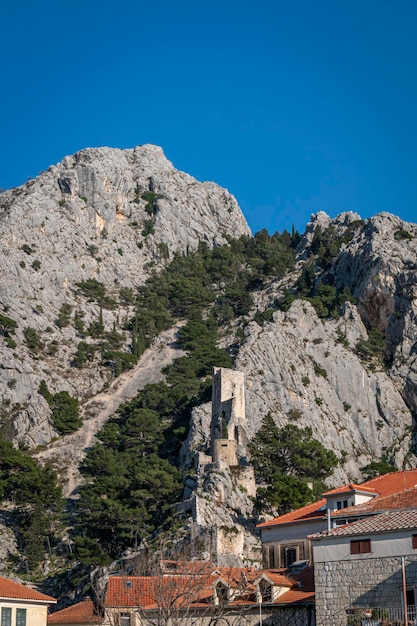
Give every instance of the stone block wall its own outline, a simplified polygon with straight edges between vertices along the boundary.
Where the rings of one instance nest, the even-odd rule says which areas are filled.
[[[213,459],[214,463],[225,462],[229,466],[234,466],[238,463],[236,451],[237,446],[236,441],[228,439],[217,439],[213,441]]]
[[[239,371],[225,368],[213,368],[212,410],[211,437],[212,446],[215,439],[228,439],[237,441],[239,429],[246,423],[245,400],[244,373]],[[212,454],[214,458],[214,452],[212,449]]]
[[[318,626],[347,626],[347,610],[355,608],[387,608],[403,606],[403,594],[401,557],[381,557],[317,563],[315,565],[316,617]],[[406,561],[405,569],[407,589],[413,589],[417,584],[417,563],[412,561]]]

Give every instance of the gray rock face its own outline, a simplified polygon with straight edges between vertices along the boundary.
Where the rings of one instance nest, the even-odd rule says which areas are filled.
[[[245,373],[248,436],[252,437],[259,428],[265,415],[270,411],[280,426],[291,422],[300,427],[310,426],[315,437],[339,456],[343,462],[329,481],[333,485],[361,478],[360,468],[384,455],[393,460],[398,467],[416,462],[410,451],[417,408],[417,370],[415,366],[417,286],[417,227],[389,214],[380,214],[364,222],[354,213],[343,214],[332,220],[325,213],[318,213],[307,226],[306,233],[298,249],[299,268],[307,257],[317,226],[323,231],[331,225],[337,234],[343,234],[347,227],[354,227],[352,240],[344,244],[329,271],[330,280],[339,290],[348,285],[358,304],[345,303],[339,319],[320,319],[311,304],[304,300],[296,300],[287,312],[275,311],[272,321],[261,327],[254,321],[246,327],[246,338],[239,351],[235,367]],[[358,340],[367,339],[369,326],[378,328],[385,337],[392,367],[362,361],[355,350]],[[209,407],[204,411],[195,411],[188,443],[189,450],[204,450],[204,434],[207,430]],[[270,305],[298,278],[296,274],[271,285],[256,296],[256,303],[260,310]]]
[[[400,467],[407,452],[410,439],[407,427],[411,426],[411,415],[393,380],[383,371],[369,371],[352,350],[359,338],[368,336],[354,305],[346,303],[344,315],[337,320],[320,320],[310,303],[300,300],[294,302],[287,313],[276,312],[273,321],[261,329],[255,322],[249,326],[247,340],[241,350],[236,365],[245,371],[248,380],[247,405],[253,434],[259,428],[266,413],[270,410],[281,427],[288,422],[300,427],[311,426],[315,437],[341,457],[346,454],[345,463],[336,470],[332,483],[339,484],[360,477],[360,468],[374,459],[379,459],[384,452],[391,452]],[[339,342],[341,336],[345,337],[348,345]]]
[[[104,284],[110,296],[122,287],[133,288],[143,283],[151,270],[161,268],[178,251],[195,250],[201,241],[210,246],[227,242],[225,236],[236,237],[251,233],[234,197],[214,183],[200,183],[190,176],[175,169],[158,146],[147,145],[128,150],[104,148],[83,150],[52,167],[21,187],[0,194],[0,260],[2,271],[0,286],[0,313],[14,319],[19,325],[13,338],[17,346],[10,348],[0,336],[0,387],[3,399],[0,414],[0,432],[28,446],[47,443],[55,434],[49,422],[49,406],[37,392],[41,380],[45,379],[51,392],[65,390],[82,400],[98,393],[109,380],[109,373],[97,367],[74,371],[69,365],[79,340],[72,326],[58,328],[55,323],[63,303],[82,313],[85,325],[98,320],[99,308],[77,292],[76,283],[92,278]],[[127,305],[103,312],[105,326],[110,329],[132,314],[132,309]],[[35,329],[44,347],[41,358],[29,350],[25,344],[23,332],[25,328]]]

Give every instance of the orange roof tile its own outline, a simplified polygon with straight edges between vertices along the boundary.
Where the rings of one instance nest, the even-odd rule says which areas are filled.
[[[47,624],[101,624],[104,618],[97,614],[94,603],[91,599],[86,599],[86,600],[56,612],[48,616]]]
[[[290,588],[294,586],[294,580],[288,577],[286,574],[271,570],[264,570],[261,574],[257,579],[257,581],[264,577],[265,577],[274,585],[282,587],[288,587]]]
[[[360,485],[351,485],[353,487],[373,493],[379,494],[369,502],[336,512],[332,513],[332,517],[335,515],[351,515],[359,507],[367,505],[371,506],[371,501],[377,507],[381,497],[383,497],[399,493],[417,486],[417,469],[390,473],[375,478],[365,482]],[[325,508],[321,512],[322,507],[326,507],[326,498],[320,500],[258,525],[257,528],[261,528],[271,527],[283,524],[301,522],[317,518],[324,518],[326,514]],[[326,495],[333,493],[340,493],[347,489],[347,484],[343,486],[327,492]]]
[[[417,506],[417,486],[405,491],[384,496],[380,496],[367,502],[343,509],[332,513],[332,517],[351,517],[357,514],[371,514],[377,512],[416,508]]]
[[[157,608],[159,599],[163,597],[165,601],[179,608],[202,601],[208,594],[212,596],[211,584],[212,580],[211,576],[187,576],[179,575],[134,576],[130,577],[118,576],[111,576],[108,582],[105,601],[107,607],[127,607],[138,606],[146,609]]]
[[[310,603],[314,601],[315,597],[315,591],[306,591],[302,589],[292,589],[286,593],[278,598],[273,604],[286,604],[303,603],[307,602]]]
[[[310,536],[310,538],[316,539],[325,537],[361,535],[365,534],[387,532],[399,530],[408,530],[417,528],[417,509],[413,509],[394,511],[387,511],[341,526],[334,528],[329,531],[325,531]]]
[[[386,474],[375,478],[362,484],[373,488],[378,492],[379,495],[383,496],[388,495],[409,489],[417,485],[417,469],[408,470]]]
[[[322,497],[322,499],[280,516],[257,525],[258,528],[264,528],[270,526],[274,526],[278,524],[292,523],[294,522],[303,521],[307,519],[319,518],[324,516],[324,509],[321,513],[320,509],[326,506],[326,499]]]
[[[199,608],[206,608],[212,604],[213,596],[213,588],[217,581],[224,582],[233,589],[240,589],[240,594],[229,604],[249,605],[256,604],[255,583],[263,573],[273,584],[288,587],[288,591],[285,595],[296,591],[298,595],[294,596],[294,600],[287,599],[286,603],[294,601],[311,601],[311,596],[314,589],[312,581],[312,568],[308,568],[296,575],[290,576],[288,569],[258,570],[247,568],[219,567],[209,574],[197,575],[189,575],[165,573],[154,576],[111,576],[108,582],[105,600],[105,605],[110,608],[115,607],[121,608],[136,607],[151,611],[159,607],[161,598],[172,607],[179,609],[188,607]],[[299,581],[302,581],[302,587],[299,587]]]
[[[362,485],[358,485],[350,483],[336,488],[326,492],[322,494],[323,496],[338,495],[351,492],[369,493],[378,495],[378,492],[374,488],[366,486],[366,483]]]
[[[24,585],[0,576],[0,598],[3,599],[30,600],[37,602],[41,602],[49,604],[56,603],[56,599],[50,596],[44,594]]]

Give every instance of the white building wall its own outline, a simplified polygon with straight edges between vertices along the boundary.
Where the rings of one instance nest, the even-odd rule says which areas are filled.
[[[313,540],[314,563],[333,562],[356,559],[364,559],[397,556],[408,556],[414,554],[417,559],[417,549],[412,550],[411,538],[412,534],[417,534],[417,529],[411,530],[398,531],[395,533],[390,533],[337,537],[318,540]],[[371,538],[371,553],[350,555],[350,542],[353,540]]]

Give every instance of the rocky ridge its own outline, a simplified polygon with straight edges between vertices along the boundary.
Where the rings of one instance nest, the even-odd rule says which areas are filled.
[[[18,323],[14,339],[16,346],[11,349],[0,339],[0,385],[2,401],[0,426],[4,435],[30,447],[46,443],[56,435],[49,421],[50,410],[45,399],[37,393],[41,379],[45,380],[51,392],[66,391],[84,401],[98,393],[111,381],[111,373],[94,363],[94,369],[75,370],[69,366],[78,340],[73,325],[60,328],[55,324],[64,303],[73,311],[80,311],[86,325],[99,318],[98,304],[77,291],[77,283],[94,279],[105,285],[109,295],[117,300],[121,289],[134,288],[144,282],[151,272],[164,266],[175,253],[195,250],[201,241],[210,246],[226,243],[226,238],[251,233],[234,197],[214,183],[200,183],[190,176],[175,169],[158,146],[144,145],[128,150],[106,148],[86,149],[64,159],[21,187],[6,191],[0,197],[0,261],[3,272],[0,287],[0,303],[3,313]],[[122,301],[116,310],[103,308],[102,317],[106,328],[118,327],[132,315],[132,307]],[[25,346],[23,333],[25,328],[35,329],[46,348],[41,360]]]
[[[94,412],[94,403],[105,390],[107,406],[115,406],[120,381],[96,362],[82,370],[69,367],[78,339],[73,325],[59,327],[56,322],[63,303],[82,312],[86,325],[98,319],[99,305],[78,291],[76,284],[94,277],[105,285],[110,296],[118,299],[122,290],[142,284],[151,271],[161,269],[175,253],[196,250],[200,241],[212,246],[250,232],[234,197],[213,183],[201,183],[175,169],[156,146],[142,146],[131,150],[87,149],[65,159],[19,189],[7,191],[0,196],[1,261],[4,272],[0,287],[1,312],[17,322],[14,348],[0,337],[0,386],[2,391],[1,434],[29,447],[47,443],[57,435],[50,423],[50,407],[37,390],[43,378],[51,391],[66,390],[80,399],[84,408]],[[269,410],[281,426],[288,422],[312,428],[314,436],[336,452],[342,461],[330,484],[361,479],[361,467],[385,455],[400,467],[415,460],[410,454],[417,406],[417,371],[415,365],[415,343],[417,288],[417,226],[385,213],[363,221],[356,213],[343,214],[333,220],[321,212],[313,217],[299,246],[296,271],[280,280],[273,280],[253,295],[255,301],[234,366],[245,373],[248,434],[251,438]],[[252,515],[251,502],[228,471],[186,479],[185,499],[198,493],[198,527],[238,528],[233,543],[241,553],[253,551],[252,534],[238,527]],[[328,269],[317,273],[316,279],[341,289],[348,286],[357,303],[345,302],[339,318],[320,319],[311,303],[297,299],[285,312],[278,305],[287,290],[292,289],[305,263],[314,259],[312,248],[316,233],[331,228],[341,235],[351,228],[352,238],[343,243]],[[182,451],[182,467],[186,471],[192,466],[195,452],[208,450],[209,442],[210,404],[195,407],[189,435]],[[364,361],[357,352],[357,341],[368,339],[371,326],[381,331],[387,345],[385,365],[375,359]],[[86,444],[81,431],[60,439],[48,449],[59,457],[58,467],[73,456],[80,460]],[[116,309],[104,308],[102,312],[105,328],[119,327],[132,315],[133,307],[123,298]],[[45,346],[57,343],[56,352],[45,350],[40,358],[27,347],[23,332],[25,328],[35,328]],[[141,378],[139,362],[130,375],[144,381],[160,378],[160,367]],[[85,427],[102,424],[109,415],[100,406]],[[255,313],[270,308],[275,313],[262,325],[254,320]],[[48,451],[39,455],[48,459]]]
[[[292,421],[300,427],[311,426],[315,437],[338,454],[342,461],[331,480],[332,484],[361,479],[361,467],[386,455],[399,467],[414,462],[409,450],[413,443],[417,394],[415,360],[415,346],[417,279],[417,225],[409,224],[390,214],[381,214],[362,222],[357,214],[344,214],[333,220],[323,213],[318,213],[309,224],[298,249],[299,267],[308,256],[314,233],[318,227],[324,230],[330,226],[342,232],[348,224],[359,223],[349,244],[343,244],[327,274],[338,289],[347,285],[357,300],[356,305],[346,301],[339,319],[320,319],[312,305],[304,300],[295,300],[287,312],[276,310],[271,321],[261,326],[253,320],[245,329],[245,336],[234,366],[245,373],[249,437],[253,436],[260,426],[265,413],[271,412],[280,426]],[[356,351],[358,340],[368,340],[369,323],[381,331],[386,340],[388,366],[374,361],[364,362]],[[208,407],[195,410],[188,441],[184,452],[185,466],[189,461],[192,450],[204,449],[210,411]],[[297,277],[296,271],[293,276],[274,282],[256,296],[257,306],[261,310],[273,305]]]

